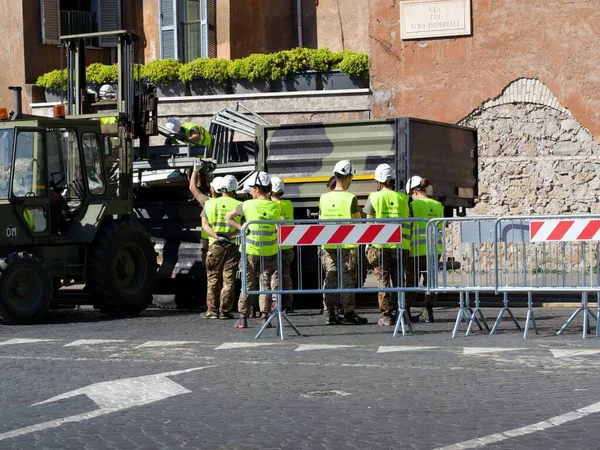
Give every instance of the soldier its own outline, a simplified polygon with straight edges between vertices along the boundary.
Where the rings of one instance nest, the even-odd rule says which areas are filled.
[[[351,162],[343,159],[336,164],[333,171],[337,183],[333,190],[321,195],[319,203],[319,219],[340,219],[361,218],[361,214],[356,196],[346,191],[351,183],[353,175],[353,167]],[[341,246],[329,245],[323,245],[322,262],[325,272],[323,289],[335,289],[337,285],[338,259],[338,251],[341,252],[342,275],[343,283],[339,288],[354,288],[357,281],[357,251],[358,245],[345,245]],[[343,320],[339,318],[335,312],[335,305],[337,294],[329,293],[324,294],[324,300],[327,307],[327,326],[341,323],[350,325],[367,323],[367,319],[357,315],[355,311],[355,301],[354,294],[340,294],[340,298],[344,311]]]
[[[278,249],[276,225],[255,223],[248,226],[248,232],[245,243],[246,247],[247,263],[245,276],[248,290],[269,290],[272,283],[273,275],[277,268],[277,255]],[[265,172],[260,171],[250,176],[248,183],[252,199],[245,201],[236,208],[228,213],[226,217],[232,227],[241,231],[241,224],[234,219],[238,217],[244,217],[246,221],[269,220],[281,220],[280,204],[270,200],[271,182],[269,175]],[[240,296],[238,304],[239,317],[234,328],[247,328],[247,315],[252,304],[252,296]],[[259,301],[262,321],[266,323],[271,307],[271,296],[260,295]]]
[[[219,190],[222,177],[215,177],[210,183],[210,197],[203,193],[197,185],[202,182],[200,173],[201,171],[201,164],[195,164],[190,179],[189,188],[193,196],[198,202],[201,208],[203,209],[207,201],[211,198],[217,198],[220,194]],[[202,260],[205,265],[206,262],[206,257],[208,249],[208,237],[205,231],[201,228],[200,247]]]
[[[410,256],[410,260],[407,265],[406,278],[406,282],[407,286],[418,286],[421,276],[423,277],[423,285],[427,284],[427,247],[426,222],[413,222],[413,226],[411,238]],[[411,216],[417,218],[425,218],[428,220],[445,216],[442,204],[436,200],[432,199],[427,196],[426,190],[429,185],[428,179],[424,179],[419,176],[413,176],[408,181],[406,187],[406,191],[412,200],[409,205]],[[428,322],[434,322],[433,307],[435,304],[437,294],[430,294],[424,296],[424,300],[428,315]],[[406,294],[406,309],[412,322],[419,322],[419,315],[414,317],[410,315],[410,309],[417,295],[415,292]],[[441,244],[438,244],[438,255],[442,252]],[[419,296],[423,296],[420,292]]]
[[[207,311],[203,317],[210,319],[233,319],[231,312],[233,307],[235,291],[235,283],[239,260],[239,249],[230,240],[236,232],[236,229],[230,226],[225,217],[228,212],[235,209],[241,202],[235,199],[238,183],[234,175],[226,175],[222,180],[220,186],[222,197],[207,200],[201,215],[202,221],[202,227],[208,237],[209,243],[206,264],[208,285],[207,290]]]
[[[284,194],[285,190],[285,186],[283,180],[278,177],[271,177],[272,186],[271,199],[275,202],[279,202],[281,211],[281,217],[285,220],[293,221],[294,217],[294,208],[292,202],[281,198]],[[291,274],[291,264],[294,259],[294,250],[292,246],[281,246],[282,259],[283,285],[284,289],[289,290],[293,289]],[[293,313],[293,296],[289,294],[284,296],[285,306],[286,313]],[[274,275],[274,284],[271,289],[278,289],[279,285],[279,274],[277,269]]]
[[[167,138],[165,141],[165,145],[173,145],[174,141],[177,137],[178,134],[185,136],[188,140],[193,142],[197,145],[202,146],[209,147],[211,143],[211,135],[205,128],[198,124],[191,122],[186,122],[182,124],[176,119],[169,119],[165,127],[175,134],[174,138]]]
[[[375,179],[378,185],[378,191],[370,193],[363,210],[368,218],[404,218],[409,216],[408,195],[395,191],[395,175],[391,166],[387,164],[380,164],[375,171]],[[380,287],[403,286],[403,272],[399,274],[402,278],[398,280],[398,257],[400,252],[403,270],[406,265],[410,244],[410,228],[403,225],[402,230],[403,245],[387,244],[372,244],[367,251],[367,258],[370,264],[375,268],[374,272]],[[394,325],[393,314],[394,306],[391,301],[391,292],[379,292],[378,297],[379,308],[382,314],[378,322],[379,326],[390,326]]]

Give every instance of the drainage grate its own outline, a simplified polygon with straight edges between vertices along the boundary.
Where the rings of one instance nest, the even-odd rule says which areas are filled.
[[[329,391],[316,391],[305,393],[301,393],[300,396],[306,398],[331,397],[340,396],[346,396],[350,395],[350,393],[342,391],[336,390],[331,390]]]

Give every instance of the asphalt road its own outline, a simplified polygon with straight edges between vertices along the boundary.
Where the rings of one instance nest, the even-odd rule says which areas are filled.
[[[0,354],[2,383],[0,393],[0,449],[127,449],[131,448],[264,449],[297,449],[380,448],[409,449],[469,448],[510,449],[598,448],[596,427],[600,402],[594,393],[600,361],[600,341],[592,335],[584,340],[579,317],[562,337],[554,334],[573,309],[553,308],[535,309],[540,335],[531,334],[527,340],[508,322],[502,322],[499,333],[492,337],[480,331],[464,337],[465,324],[455,339],[449,338],[458,310],[440,307],[437,324],[416,323],[414,335],[392,338],[392,329],[370,324],[362,326],[324,326],[324,317],[313,310],[289,316],[304,335],[296,338],[288,327],[283,343],[271,329],[259,341],[254,339],[259,320],[251,320],[249,330],[234,330],[232,321],[210,321],[193,312],[151,309],[136,317],[111,320],[87,309],[51,312],[43,322],[33,326],[0,326]],[[374,323],[378,316],[374,310],[360,311]],[[485,309],[486,316],[496,315],[498,308]],[[524,309],[516,309],[517,315],[523,323]]]

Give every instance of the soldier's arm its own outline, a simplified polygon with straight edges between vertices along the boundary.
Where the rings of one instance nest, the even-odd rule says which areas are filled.
[[[197,186],[198,178],[198,171],[194,170],[190,177],[189,189],[196,200],[197,200],[201,207],[203,207],[208,199],[208,197],[200,191]]]
[[[201,217],[202,221],[202,228],[205,233],[210,237],[218,240],[219,236],[215,233],[206,217]]]
[[[201,137],[199,130],[195,128],[192,128],[190,131],[190,137],[189,135],[188,139],[196,143],[200,141]]]
[[[225,219],[229,222],[230,226],[238,230],[241,230],[242,226],[236,220],[235,222],[235,218],[239,216],[239,215],[235,209],[226,214]]]
[[[352,215],[351,216],[352,218],[356,218],[358,219],[363,217],[359,207],[358,205],[358,201],[356,197],[354,197],[353,201],[352,199],[351,211]]]

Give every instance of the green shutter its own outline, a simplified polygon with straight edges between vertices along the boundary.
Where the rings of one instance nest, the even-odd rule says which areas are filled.
[[[60,17],[59,0],[40,0],[41,16],[42,40],[43,44],[60,45]]]

